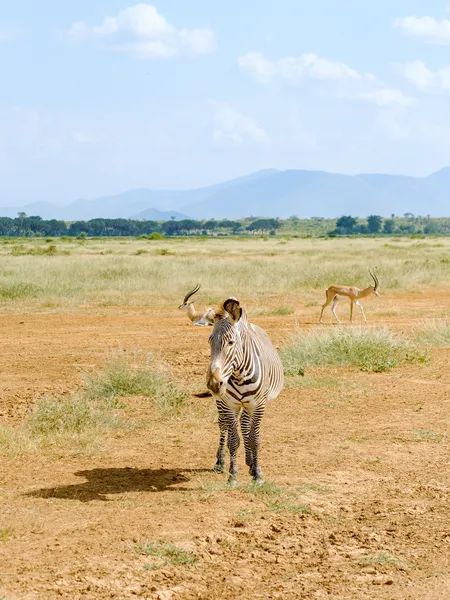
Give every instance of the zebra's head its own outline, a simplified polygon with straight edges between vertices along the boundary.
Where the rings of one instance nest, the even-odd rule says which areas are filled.
[[[211,351],[210,362],[207,374],[207,387],[213,394],[220,395],[224,394],[226,389],[228,380],[241,362],[243,357],[242,342],[238,325],[239,321],[243,318],[243,310],[238,300],[234,297],[230,297],[223,303],[223,307],[216,311],[213,331],[209,339]]]

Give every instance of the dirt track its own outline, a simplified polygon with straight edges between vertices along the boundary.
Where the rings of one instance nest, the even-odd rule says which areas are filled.
[[[328,368],[323,376],[337,378],[338,387],[286,388],[264,417],[261,463],[267,480],[288,491],[295,490],[306,510],[295,513],[277,499],[247,492],[248,477],[240,448],[240,489],[227,490],[224,476],[211,473],[217,442],[217,426],[211,418],[199,422],[197,428],[180,420],[169,425],[152,420],[152,409],[143,397],[128,401],[147,422],[146,428],[116,435],[104,453],[92,456],[35,456],[4,460],[1,488],[0,530],[7,532],[0,544],[0,595],[10,600],[135,598],[288,598],[356,600],[389,599],[443,600],[450,598],[449,451],[450,350],[433,350],[433,362],[427,366],[412,366],[377,375]],[[193,328],[183,316],[163,309],[153,316],[145,308],[121,314],[62,314],[0,315],[1,419],[5,422],[20,421],[39,395],[71,393],[81,384],[80,373],[101,364],[107,351],[113,347],[150,349],[171,365],[176,376],[197,391],[202,391],[208,354],[207,329]],[[142,541],[171,542],[196,554],[197,564],[149,569],[152,560],[136,551],[136,545]],[[401,299],[406,306],[405,316],[379,318],[366,311],[371,323],[384,322],[398,331],[410,328],[410,315],[418,306],[430,317],[448,310],[447,296],[433,293]],[[300,309],[292,316],[251,319],[266,328],[277,345],[285,340],[296,323],[307,327],[317,320],[317,307]],[[191,398],[191,403],[211,404],[211,398]]]

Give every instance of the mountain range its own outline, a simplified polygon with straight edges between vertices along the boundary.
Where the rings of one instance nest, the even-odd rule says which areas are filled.
[[[130,218],[151,220],[224,218],[235,219],[248,216],[271,217],[338,217],[344,214],[363,217],[371,214],[388,215],[409,213],[436,216],[450,216],[450,166],[425,177],[378,174],[345,175],[321,171],[269,169],[207,187],[189,190],[162,190],[138,189],[92,200],[80,199],[66,206],[58,206],[43,202],[13,207],[0,207],[0,216],[16,217],[18,212],[24,212],[28,215],[38,215],[45,219],[55,218],[70,221],[97,218]]]

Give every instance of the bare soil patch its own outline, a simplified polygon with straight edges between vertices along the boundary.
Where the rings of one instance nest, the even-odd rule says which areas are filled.
[[[204,390],[210,329],[192,327],[183,315],[168,308],[135,307],[126,311],[0,315],[0,419],[5,423],[20,422],[39,396],[70,394],[82,385],[81,373],[99,368],[111,347],[149,350],[170,366],[176,378],[192,393],[189,402],[193,412],[201,406],[203,418],[160,421],[146,398],[129,398],[126,403],[144,422],[142,429],[114,432],[105,450],[93,455],[41,454],[1,459],[0,558],[0,596],[8,600],[103,599],[111,598],[200,599],[254,598],[360,600],[444,600],[450,597],[449,455],[450,349],[434,349],[430,365],[411,365],[385,373],[368,374],[348,369],[318,369],[314,374],[317,381],[334,379],[336,385],[287,386],[264,417],[261,463],[268,486],[265,492],[252,491],[240,448],[240,487],[228,490],[225,476],[212,473],[218,436],[211,399],[193,397]],[[448,309],[448,294],[440,290],[421,294],[394,294],[381,305],[366,303],[369,326],[383,323],[406,335],[420,319],[439,316]],[[319,307],[296,306],[293,315],[252,317],[252,321],[265,327],[276,344],[283,344],[294,327],[317,326]],[[193,559],[185,562],[142,553],[144,544],[171,545]],[[344,318],[347,306],[338,313]]]

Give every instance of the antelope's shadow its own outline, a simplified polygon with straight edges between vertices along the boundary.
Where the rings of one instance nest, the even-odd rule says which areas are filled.
[[[76,484],[39,489],[24,494],[29,497],[48,498],[55,498],[71,500],[77,500],[81,502],[100,501],[108,501],[107,494],[119,494],[129,492],[159,492],[168,490],[175,491],[183,491],[188,489],[178,484],[190,482],[188,474],[212,471],[208,469],[143,469],[126,467],[124,468],[97,468],[89,470],[78,471],[73,474],[84,478],[88,481]]]

